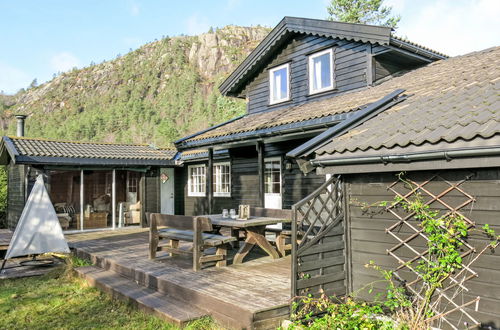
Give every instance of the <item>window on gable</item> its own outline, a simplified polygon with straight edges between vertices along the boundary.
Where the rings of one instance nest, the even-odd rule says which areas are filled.
[[[287,63],[276,67],[269,70],[270,88],[270,104],[273,104],[289,100],[290,99],[289,76],[290,65]]]
[[[309,90],[310,94],[317,93],[333,89],[334,85],[333,72],[333,51],[331,48],[326,50],[315,53],[309,56]]]
[[[218,163],[214,164],[213,171],[213,186],[214,196],[219,197],[230,197],[231,193],[231,178],[230,163]]]
[[[188,167],[188,196],[205,196],[206,180],[206,169],[205,165],[193,165]]]

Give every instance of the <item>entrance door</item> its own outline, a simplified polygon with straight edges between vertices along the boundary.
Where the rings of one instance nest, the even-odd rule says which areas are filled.
[[[265,208],[282,209],[281,176],[281,158],[266,158],[264,162],[264,174],[265,196]]]
[[[160,181],[161,211],[162,214],[174,214],[174,168],[162,168],[160,171]]]

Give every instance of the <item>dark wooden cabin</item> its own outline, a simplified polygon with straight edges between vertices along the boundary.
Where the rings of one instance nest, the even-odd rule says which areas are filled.
[[[224,208],[235,208],[240,204],[278,208],[290,208],[293,204],[309,194],[325,181],[325,175],[313,173],[303,175],[296,163],[286,158],[285,154],[331,127],[336,125],[378,99],[392,99],[386,94],[371,95],[359,101],[351,99],[348,95],[354,90],[365,89],[406,71],[421,67],[447,56],[392,36],[390,28],[301,18],[285,17],[220,86],[221,93],[227,96],[247,99],[247,111],[245,115],[176,141],[176,146],[183,154],[184,168],[178,169],[176,175],[183,183],[175,196],[180,196],[176,202],[178,213],[189,215],[219,212]]]
[[[132,224],[145,225],[145,212],[155,212],[174,213],[174,173],[176,150],[159,149],[144,145],[136,145],[72,142],[37,139],[22,137],[7,137],[3,136],[0,146],[0,164],[7,166],[8,180],[7,224],[10,229],[15,228],[36,178],[40,174],[44,175],[47,188],[63,228],[67,230],[75,230],[105,228],[113,228]]]
[[[475,228],[464,242],[461,251],[465,264],[473,263],[453,273],[457,281],[467,277],[461,285],[466,289],[460,290],[449,281],[444,282],[443,289],[448,298],[443,298],[438,310],[445,315],[435,325],[446,329],[471,327],[479,324],[485,329],[500,329],[500,249],[488,249],[474,262],[474,258],[492,241],[480,229],[487,224],[500,234],[500,101],[498,91],[500,72],[500,46],[445,60],[388,81],[372,89],[353,93],[350,98],[361,99],[372,93],[386,93],[396,89],[402,89],[397,103],[381,112],[373,109],[364,116],[346,121],[341,129],[332,128],[317,139],[292,151],[289,155],[309,164],[303,167],[304,171],[315,169],[316,175],[326,174],[339,176],[338,192],[345,202],[339,212],[344,217],[331,229],[320,231],[316,243],[293,254],[294,272],[292,279],[296,295],[310,286],[302,285],[297,266],[306,261],[315,260],[318,266],[308,273],[315,284],[308,293],[319,294],[318,290],[337,280],[336,292],[358,292],[359,297],[373,299],[375,293],[384,291],[385,285],[377,271],[364,267],[371,260],[387,269],[398,269],[398,275],[407,283],[412,283],[416,275],[406,265],[417,265],[427,244],[419,232],[418,222],[396,207],[374,210],[363,209],[363,205],[376,205],[383,201],[394,201],[396,196],[403,199],[412,199],[417,192],[430,208],[443,214],[450,212],[462,216],[471,228]],[[322,254],[337,254],[343,260],[333,273],[322,265],[320,253],[307,253],[308,249],[319,251],[318,244],[323,244]],[[361,289],[376,280],[373,294]],[[326,215],[325,228],[333,225],[333,220]],[[400,182],[397,175],[403,171],[406,183]],[[340,246],[326,243],[333,237]],[[316,220],[313,214],[305,223],[310,223]]]

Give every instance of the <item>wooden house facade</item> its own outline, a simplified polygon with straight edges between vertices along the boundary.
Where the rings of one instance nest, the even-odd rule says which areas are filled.
[[[177,177],[182,180],[182,185],[178,187],[177,211],[186,215],[218,213],[225,209],[236,208],[240,204],[273,208],[290,208],[295,203],[312,192],[325,181],[325,175],[313,173],[305,175],[300,171],[298,164],[285,156],[290,151],[314,137],[357,113],[371,103],[373,98],[368,98],[357,103],[345,97],[343,107],[338,106],[337,98],[359,89],[365,89],[402,72],[424,66],[445,56],[439,53],[392,36],[391,28],[289,17],[285,17],[221,85],[220,89],[223,95],[247,99],[247,111],[245,115],[176,141],[175,145],[182,153],[183,169],[178,169]]]

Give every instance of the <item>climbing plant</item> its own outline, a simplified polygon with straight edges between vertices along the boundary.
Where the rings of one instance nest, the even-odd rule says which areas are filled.
[[[464,283],[471,278],[467,272],[476,275],[470,265],[489,249],[494,249],[499,245],[500,237],[488,224],[480,229],[475,228],[475,224],[463,216],[459,211],[460,207],[448,207],[445,213],[431,207],[432,201],[438,201],[444,204],[439,196],[432,196],[431,201],[425,199],[422,191],[426,191],[432,195],[429,191],[410,180],[400,173],[397,179],[404,184],[410,193],[404,194],[399,194],[391,201],[384,201],[362,206],[366,210],[374,206],[383,207],[384,211],[396,214],[395,210],[400,209],[406,215],[398,216],[401,224],[410,221],[416,221],[415,234],[405,239],[398,238],[398,247],[403,245],[415,252],[416,256],[404,262],[399,257],[395,256],[401,264],[397,269],[403,269],[410,270],[417,278],[409,283],[398,274],[397,270],[385,269],[371,261],[366,266],[380,272],[387,283],[384,305],[392,311],[398,319],[403,319],[410,328],[420,328],[424,326],[429,326],[432,321],[437,320],[452,312],[458,311],[466,313],[464,308],[471,303],[461,305],[452,301],[449,297],[455,297],[465,289]],[[488,238],[489,244],[477,252],[473,258],[466,261],[464,257],[474,253],[467,241],[472,232],[479,232]],[[426,245],[424,249],[417,252],[411,245],[412,237],[420,237],[425,239]],[[445,310],[441,309],[439,304],[443,301],[453,306]],[[454,289],[454,294],[445,293]],[[470,303],[479,302],[478,298]],[[453,189],[457,186],[450,185]]]

